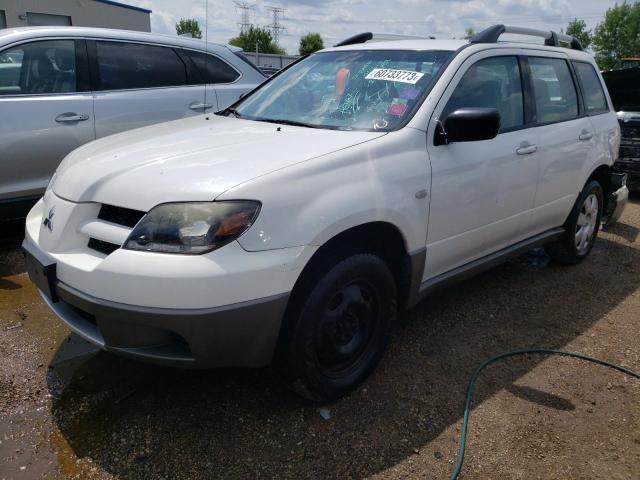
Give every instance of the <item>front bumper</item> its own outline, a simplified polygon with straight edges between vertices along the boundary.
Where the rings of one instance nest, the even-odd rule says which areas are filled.
[[[233,366],[246,367],[261,367],[270,364],[276,346],[282,317],[285,310],[289,295],[285,294],[212,309],[162,309],[132,306],[98,299],[85,294],[58,281],[55,286],[59,301],[54,302],[40,291],[44,301],[58,317],[78,335],[106,351],[129,357],[172,366],[205,368]]]
[[[613,190],[607,203],[607,209],[605,213],[605,225],[611,225],[617,222],[621,216],[628,202],[629,194],[629,189],[627,186],[627,174],[623,173],[613,173],[611,177],[611,189]]]
[[[179,366],[215,367],[231,366],[260,367],[269,364],[272,358],[289,294],[306,263],[317,247],[296,247],[247,253],[236,241],[205,255],[173,255],[131,251],[119,249],[110,254],[103,254],[87,248],[87,239],[81,236],[83,223],[79,220],[77,229],[73,228],[75,212],[85,207],[81,204],[70,205],[62,198],[49,198],[56,206],[53,230],[43,226],[44,214],[52,208],[41,200],[27,216],[24,247],[30,277],[53,312],[76,333],[103,349],[123,355]]]
[[[640,190],[640,158],[636,159],[619,159],[614,163],[613,170],[616,173],[627,174],[627,185],[630,190],[635,191]]]

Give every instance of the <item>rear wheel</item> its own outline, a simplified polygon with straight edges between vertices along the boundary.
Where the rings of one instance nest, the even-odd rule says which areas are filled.
[[[601,185],[596,181],[590,181],[586,186],[577,200],[573,210],[565,225],[566,232],[560,240],[549,244],[545,248],[550,257],[555,261],[566,264],[575,264],[587,257],[593,246],[599,230],[603,211],[603,193]]]
[[[393,276],[382,259],[372,254],[354,254],[329,267],[320,269],[306,277],[303,287],[297,291],[283,331],[283,340],[279,354],[278,365],[288,385],[299,394],[314,401],[328,401],[336,399],[353,389],[368,375],[378,362],[388,342],[390,326],[396,315],[396,288]]]

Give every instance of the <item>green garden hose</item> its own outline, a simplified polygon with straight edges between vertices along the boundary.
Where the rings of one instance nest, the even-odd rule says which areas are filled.
[[[494,356],[485,361],[475,370],[468,383],[464,408],[457,461],[456,465],[450,477],[450,480],[456,480],[461,472],[464,460],[467,433],[473,389],[475,383],[481,371],[489,365],[501,359],[521,355],[532,354],[559,355],[576,358],[611,368],[636,378],[640,380],[640,373],[632,371],[631,369],[602,360],[578,353],[546,348],[530,348],[501,353]]]

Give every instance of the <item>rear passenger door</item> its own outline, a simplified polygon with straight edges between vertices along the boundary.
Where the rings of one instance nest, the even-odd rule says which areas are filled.
[[[530,235],[563,225],[583,185],[579,185],[583,170],[592,163],[596,154],[594,129],[585,113],[568,58],[562,54],[546,54],[530,53],[527,59],[529,73],[528,78],[530,91],[533,97],[533,113],[532,125],[536,131],[540,168],[535,204],[528,227]]]
[[[611,110],[603,88],[603,81],[594,67],[591,63],[580,61],[572,61],[575,73],[581,90],[584,103],[584,110],[590,121],[594,130],[594,139],[597,145],[597,151],[609,154],[613,156],[612,161],[617,159],[618,152],[612,151],[611,145],[617,145],[618,129],[619,127],[617,118]],[[640,91],[640,86],[636,86]]]
[[[194,84],[191,78],[193,74],[190,64],[174,48],[167,46],[108,40],[90,40],[88,44],[94,94],[95,127],[98,138],[108,135],[152,124],[173,120],[204,113],[206,104],[204,85]]]

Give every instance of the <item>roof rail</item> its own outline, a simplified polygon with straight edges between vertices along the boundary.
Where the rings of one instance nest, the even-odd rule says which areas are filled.
[[[364,43],[371,40],[373,37],[373,32],[365,32],[353,36],[346,39],[334,45],[334,47],[338,47],[356,44]]]
[[[494,25],[476,34],[470,39],[470,43],[497,43],[500,36],[505,33],[512,34],[526,35],[544,38],[544,44],[548,46],[553,46],[560,47],[562,43],[569,44],[571,49],[583,51],[583,48],[578,39],[569,35],[561,34],[551,31],[540,30],[522,27],[500,25]]]
[[[431,36],[424,37],[395,34],[384,34],[368,32],[364,32],[348,38],[333,46],[336,47],[364,43],[370,41],[374,41],[379,42],[383,41],[406,40],[431,39],[435,39],[435,37]]]

